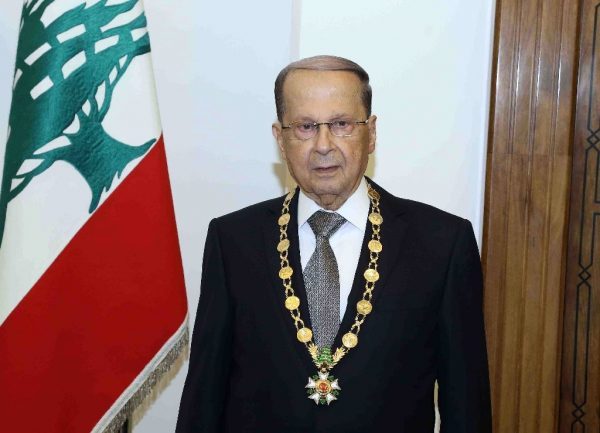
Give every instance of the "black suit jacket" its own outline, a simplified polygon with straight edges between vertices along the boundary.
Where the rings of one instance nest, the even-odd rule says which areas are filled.
[[[327,406],[319,406],[307,398],[305,384],[317,372],[305,347],[297,341],[292,319],[284,306],[284,291],[278,275],[280,264],[276,246],[279,240],[277,220],[281,213],[283,197],[257,204],[214,220],[209,225],[204,256],[200,300],[194,328],[189,369],[180,406],[177,433],[255,432],[300,433],[367,433],[371,432],[432,433],[434,426],[433,389],[437,378],[443,433],[491,433],[488,371],[482,311],[482,278],[478,250],[471,225],[468,221],[421,203],[395,197],[373,184],[381,196],[383,250],[380,255],[380,278],[374,291],[373,312],[367,317],[359,335],[359,344],[344,357],[331,373],[339,379],[341,390],[338,400]],[[301,302],[300,311],[305,322],[311,327],[299,256],[296,195],[292,203],[288,235],[291,242],[290,261],[294,271],[293,286]],[[367,243],[371,238],[371,228],[368,224],[349,302],[333,347],[341,346],[341,336],[349,330],[364,288],[363,273],[368,262]]]

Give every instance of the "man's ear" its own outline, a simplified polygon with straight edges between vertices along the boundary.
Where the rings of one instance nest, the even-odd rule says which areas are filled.
[[[286,160],[285,147],[284,147],[282,131],[281,124],[278,120],[272,124],[272,132],[273,136],[277,142],[283,160]]]
[[[368,149],[370,154],[374,152],[376,143],[376,126],[377,116],[373,115],[369,118],[368,129],[369,127],[369,145]]]

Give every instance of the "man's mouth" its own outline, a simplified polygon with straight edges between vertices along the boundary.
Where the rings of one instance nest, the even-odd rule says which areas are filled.
[[[338,168],[338,166],[336,165],[328,165],[330,166],[325,166],[315,167],[314,170],[315,171],[320,174],[330,174],[335,172]]]

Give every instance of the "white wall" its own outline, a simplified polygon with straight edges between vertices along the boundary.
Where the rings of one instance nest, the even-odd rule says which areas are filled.
[[[370,168],[375,181],[397,195],[426,202],[471,220],[477,235],[481,239],[482,206],[492,38],[493,0],[461,0],[429,1],[383,0],[371,3],[360,0],[302,0],[298,56],[303,57],[329,52],[356,60],[370,73],[373,90],[373,113],[378,115],[378,146]]]
[[[271,84],[282,66],[299,57],[325,53],[347,56],[363,65],[371,75],[374,92],[374,113],[378,115],[378,149],[368,171],[376,181],[397,195],[425,201],[472,220],[480,240],[493,12],[493,0],[372,1],[346,0],[263,0],[259,2],[188,0],[146,0],[156,79],[170,170],[190,308],[190,317],[193,324],[199,292],[200,270],[206,226],[211,218],[282,193],[283,170],[269,129],[275,115]],[[6,130],[21,2],[0,2],[0,143]],[[136,433],[173,432],[186,366],[165,390],[134,429]]]

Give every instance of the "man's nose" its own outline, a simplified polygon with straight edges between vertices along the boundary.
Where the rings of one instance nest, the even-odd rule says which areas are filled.
[[[315,149],[318,153],[325,154],[329,152],[333,149],[332,135],[329,129],[329,125],[325,124],[321,124],[318,128],[315,138]]]

